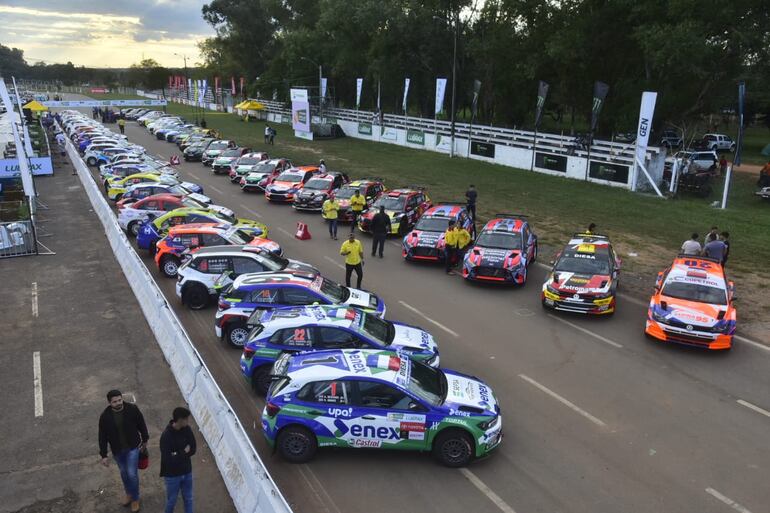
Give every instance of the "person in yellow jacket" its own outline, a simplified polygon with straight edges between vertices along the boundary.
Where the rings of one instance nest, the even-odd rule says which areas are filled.
[[[357,288],[361,288],[363,273],[364,254],[361,242],[355,238],[354,233],[351,232],[348,239],[341,245],[340,254],[345,256],[346,280],[346,286],[350,288],[350,283],[352,272],[355,271],[357,276]]]
[[[445,247],[445,269],[447,274],[453,274],[452,268],[457,260],[458,260],[462,250],[470,243],[471,239],[470,233],[465,229],[457,225],[454,220],[450,220],[449,225],[444,235]]]
[[[322,208],[323,217],[327,220],[329,229],[330,238],[337,240],[337,235],[338,213],[340,206],[335,197],[332,197],[324,201]]]
[[[365,197],[361,195],[360,190],[357,189],[354,193],[350,200],[350,205],[352,216],[351,233],[354,231],[358,218],[363,211],[366,207],[367,202]]]
[[[121,134],[122,136],[125,132],[125,120],[122,116],[121,118],[119,118],[117,122]]]

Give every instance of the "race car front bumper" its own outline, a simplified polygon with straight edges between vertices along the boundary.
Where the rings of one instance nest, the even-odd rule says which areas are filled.
[[[420,246],[420,245],[408,247],[402,244],[402,256],[409,261],[422,261],[443,262],[446,258],[446,253],[444,249],[437,248],[433,246]]]
[[[289,203],[294,201],[294,193],[286,191],[282,192],[277,192],[265,190],[265,196],[269,201]]]
[[[495,421],[478,439],[476,445],[476,457],[482,457],[487,455],[501,444],[503,438],[502,421],[501,415],[498,415]]]
[[[229,173],[230,169],[230,165],[216,165],[212,164],[212,172],[215,174],[225,173],[225,174]]]
[[[660,341],[692,346],[712,350],[724,350],[732,348],[733,333],[717,333],[677,327],[658,322],[648,317],[645,329],[645,334]]]
[[[541,297],[543,306],[555,310],[594,315],[604,315],[613,313],[615,311],[616,301],[615,295],[600,299],[596,299],[582,295],[575,295],[568,297],[553,293],[544,288]]]
[[[521,268],[507,269],[501,267],[483,266],[464,266],[462,272],[463,278],[472,281],[480,281],[507,284],[523,285],[526,280],[526,275]]]

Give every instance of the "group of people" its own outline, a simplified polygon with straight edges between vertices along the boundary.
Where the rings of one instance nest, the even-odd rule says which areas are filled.
[[[107,394],[108,405],[101,414],[98,425],[98,443],[102,466],[109,467],[108,448],[119,470],[125,493],[122,505],[134,513],[140,511],[139,474],[140,460],[147,458],[148,429],[141,411],[135,404],[124,401],[122,393],[118,390],[110,390]],[[183,499],[185,513],[193,513],[192,470],[191,458],[196,452],[196,441],[193,431],[189,426],[191,413],[187,408],[178,407],[173,410],[171,419],[160,437],[160,476],[164,478],[166,490],[166,498],[165,513],[173,513],[180,491]]]
[[[708,233],[705,237],[702,246],[699,240],[700,237],[698,233],[692,233],[691,238],[682,243],[681,254],[697,256],[705,256],[719,261],[724,268],[728,259],[730,247],[729,232],[725,231],[719,232],[718,226],[712,226]]]
[[[101,119],[101,123],[112,123],[119,119],[124,119],[124,114],[121,112],[117,113],[111,109],[98,107],[92,107],[92,115],[93,119]]]
[[[274,145],[274,141],[276,134],[277,136],[277,131],[273,128],[266,124],[264,132],[264,140],[265,144]]]

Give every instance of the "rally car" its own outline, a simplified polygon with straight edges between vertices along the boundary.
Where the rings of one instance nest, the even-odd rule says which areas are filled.
[[[216,140],[207,146],[201,157],[201,161],[204,166],[210,166],[214,159],[215,159],[223,152],[228,149],[236,148],[237,144],[231,140]]]
[[[282,250],[278,244],[266,238],[256,238],[236,226],[226,223],[215,224],[211,223],[196,223],[176,226],[170,228],[166,236],[156,243],[155,262],[159,269],[166,277],[173,278],[177,275],[178,269],[188,255],[202,247],[228,245],[247,245],[259,247],[281,256]]]
[[[324,305],[336,305],[363,309],[383,317],[386,310],[384,302],[377,296],[368,292],[343,286],[324,277],[319,274],[294,271],[284,271],[273,273],[246,274],[236,278],[232,285],[221,293],[215,320],[215,331],[218,337],[224,337],[227,342],[236,347],[243,347],[248,330],[249,319],[256,309],[269,309],[278,307],[319,304]]]
[[[240,183],[240,180],[253,170],[257,164],[269,158],[266,152],[253,152],[251,153],[247,153],[236,159],[230,162],[229,169],[227,170],[231,183]],[[215,167],[222,157],[214,162]]]
[[[212,203],[211,199],[203,194],[195,193],[181,185],[172,185],[156,183],[142,183],[130,186],[127,190],[116,203],[116,208],[121,208],[141,199],[157,194],[163,194],[167,193],[182,196],[189,196],[199,202],[208,206]]]
[[[251,152],[251,149],[243,147],[237,147],[224,150],[212,160],[211,165],[213,174],[229,174],[232,164],[241,157]]]
[[[458,204],[438,204],[440,205],[428,208],[418,220],[413,229],[402,239],[402,255],[405,260],[410,261],[418,260],[427,261],[444,261],[446,257],[444,235],[449,226],[449,222],[453,221],[471,234],[473,230],[473,220],[469,217],[466,207]]]
[[[239,183],[243,192],[260,191],[264,191],[266,187],[274,181],[276,177],[280,175],[285,171],[293,167],[292,163],[287,159],[281,158],[259,162],[252,170],[242,177]]]
[[[344,184],[349,181],[347,174],[336,172],[329,172],[325,173],[320,173],[314,176],[306,183],[301,188],[295,195],[292,207],[297,210],[320,211],[325,200]]]
[[[284,258],[259,247],[249,246],[216,246],[203,248],[192,255],[178,270],[176,288],[176,294],[185,305],[192,309],[200,309],[205,307],[239,276],[247,273],[287,271],[300,271],[312,273],[319,273],[317,269],[306,263]]]
[[[372,217],[379,211],[380,207],[384,207],[386,213],[391,217],[391,234],[405,235],[422,215],[432,204],[430,199],[422,188],[401,188],[383,194],[375,201],[370,209],[359,218],[358,226],[361,231],[369,233]]]
[[[172,176],[163,174],[159,175],[155,173],[138,173],[110,183],[107,192],[108,198],[113,201],[118,201],[130,186],[142,183],[156,183],[168,185],[180,185],[196,193],[203,193],[203,188],[197,184],[189,182],[180,182]]]
[[[183,157],[185,161],[200,161],[202,158],[204,152],[205,152],[209,145],[216,141],[215,139],[207,137],[186,146],[183,151]]]
[[[477,378],[446,369],[433,368],[396,351],[345,349],[281,355],[270,373],[275,377],[269,389],[262,415],[262,428],[267,441],[286,460],[296,463],[306,462],[312,459],[318,447],[397,449],[431,452],[441,464],[451,467],[465,466],[475,458],[486,456],[501,444],[502,438],[502,422],[499,405],[491,388]]]
[[[295,195],[306,182],[315,175],[320,173],[319,166],[300,166],[302,167],[291,168],[285,171],[275,178],[273,182],[265,188],[265,196],[269,201],[284,202],[290,203],[293,202]]]
[[[187,208],[210,211],[216,213],[223,219],[229,221],[235,219],[234,212],[226,207],[215,205],[211,205],[195,199],[195,195],[166,194],[152,195],[134,202],[118,204],[118,224],[130,235],[136,237],[144,223],[177,209]]]
[[[247,219],[234,218],[234,215],[229,216],[224,212],[216,212],[208,209],[190,208],[181,208],[165,213],[150,221],[143,223],[137,233],[137,247],[152,252],[157,241],[167,234],[169,228],[180,225],[196,223],[228,223],[253,237],[267,238],[268,234],[267,226],[263,223]]]
[[[276,359],[283,353],[291,353],[330,349],[387,349],[401,352],[416,360],[434,367],[439,366],[439,351],[431,334],[421,329],[401,323],[388,321],[356,308],[333,306],[305,306],[301,307],[286,307],[262,311],[252,319],[253,325],[241,357],[241,371],[259,394],[266,394],[271,381],[270,373]]]
[[[526,217],[515,214],[497,214],[484,227],[474,243],[464,256],[462,275],[466,280],[494,282],[507,284],[524,285],[526,281],[528,266],[537,259],[538,249],[538,240]]]
[[[112,167],[105,171],[102,176],[103,180],[103,185],[105,192],[109,191],[112,183],[132,175],[148,173],[168,176],[178,180],[180,175],[172,168],[158,168],[143,164],[130,164]]]
[[[338,213],[338,220],[342,222],[350,222],[354,219],[350,207],[350,199],[357,189],[365,198],[366,202],[365,212],[386,189],[381,180],[377,178],[368,178],[351,181],[343,186],[332,194],[340,206]],[[325,219],[326,214],[322,214]]]
[[[558,254],[552,269],[548,274],[542,289],[541,300],[544,308],[587,314],[611,314],[615,312],[616,292],[621,265],[621,261],[613,249],[608,237],[594,234],[575,234],[569,242]]]
[[[685,255],[679,255],[668,269],[658,274],[654,293],[650,301],[645,330],[646,335],[659,340],[715,350],[730,350],[736,327],[736,311],[733,304],[734,292],[734,284],[726,279],[723,267],[719,261],[704,257]]]

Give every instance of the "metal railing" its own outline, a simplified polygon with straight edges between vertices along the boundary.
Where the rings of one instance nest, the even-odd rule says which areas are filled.
[[[24,200],[17,200],[0,202],[0,258],[6,258],[33,255],[37,255],[38,251],[34,224],[30,215],[29,201],[25,198]]]

